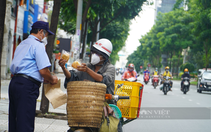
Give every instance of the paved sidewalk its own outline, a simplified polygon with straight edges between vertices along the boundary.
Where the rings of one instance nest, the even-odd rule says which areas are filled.
[[[66,132],[68,129],[67,121],[66,120],[54,119],[44,118],[36,117],[35,120],[35,132]],[[1,83],[1,90],[0,109],[0,132],[8,132],[8,109],[9,105],[8,92],[8,88],[10,80],[2,80]],[[66,104],[59,107],[55,109],[54,110],[51,104],[49,106],[49,112],[61,113],[66,114]],[[62,91],[66,93],[66,88],[65,90],[63,84],[64,80],[64,75],[62,74],[57,74],[57,76],[60,80],[61,78],[61,87]],[[40,88],[40,94],[38,99],[37,102],[36,110],[39,110],[40,108],[40,104],[42,92],[42,85]]]

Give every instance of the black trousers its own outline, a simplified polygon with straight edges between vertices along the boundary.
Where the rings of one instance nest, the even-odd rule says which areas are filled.
[[[34,124],[36,108],[36,101],[39,95],[39,86],[33,82],[32,81],[20,76],[16,76],[14,77],[13,77],[9,85],[9,132],[34,132]]]

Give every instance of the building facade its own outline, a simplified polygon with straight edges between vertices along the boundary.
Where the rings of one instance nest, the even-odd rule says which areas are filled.
[[[161,6],[157,8],[157,12],[165,13],[168,12],[172,11],[173,8],[175,3],[176,3],[176,0],[161,0]]]

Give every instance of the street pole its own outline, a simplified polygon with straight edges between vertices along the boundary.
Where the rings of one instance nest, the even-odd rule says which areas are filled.
[[[100,21],[99,21],[97,27],[97,28],[96,41],[99,40],[99,35],[100,25]],[[100,19],[98,14],[98,20]]]
[[[13,45],[13,49],[12,60],[14,57],[14,55],[16,47],[16,37],[17,23],[18,17],[18,13],[19,3],[18,5],[19,1],[20,0],[17,0],[16,3],[16,15],[15,22],[14,35]],[[28,6],[28,2],[27,0],[27,4]]]
[[[187,49],[184,49],[184,53],[183,64],[187,63],[186,62],[186,55]]]
[[[80,41],[81,39],[80,40],[81,36],[82,20],[82,12],[83,0],[78,0],[77,10],[77,14],[76,29],[76,33],[75,37],[76,35],[75,40],[76,40],[74,45],[74,49],[72,50],[76,50],[76,58],[79,58],[81,43]]]

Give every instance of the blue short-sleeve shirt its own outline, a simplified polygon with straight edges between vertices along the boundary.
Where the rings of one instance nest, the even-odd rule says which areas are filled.
[[[24,74],[28,76],[32,77],[37,80],[41,82],[43,82],[43,78],[39,72],[41,69],[51,66],[51,64],[47,55],[44,44],[39,41],[35,36],[31,35],[29,35],[29,37],[25,40],[20,43],[17,47],[14,56],[14,58],[11,65],[10,70],[13,75],[16,74]]]

